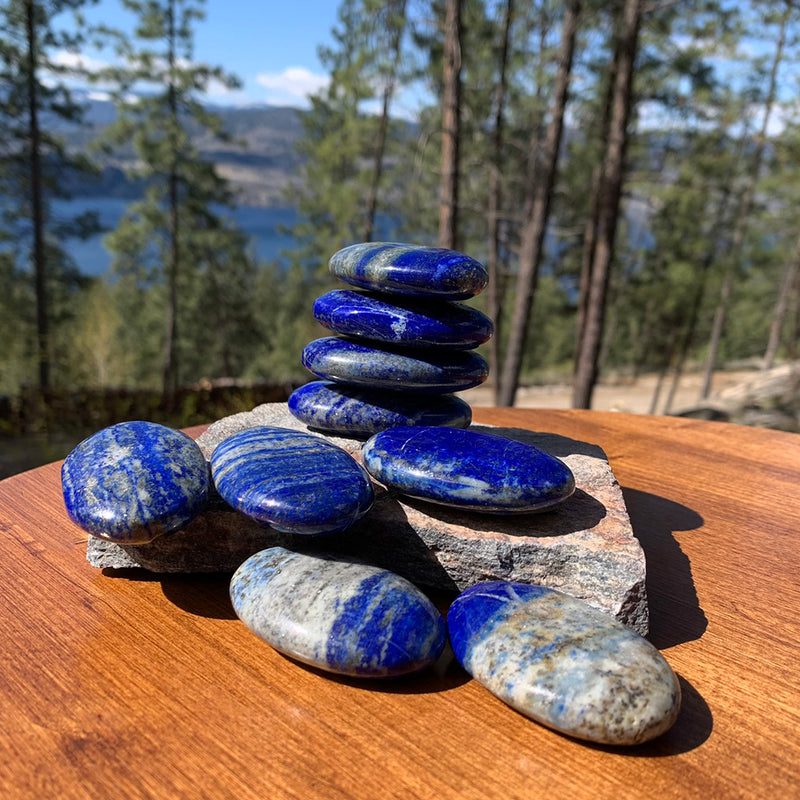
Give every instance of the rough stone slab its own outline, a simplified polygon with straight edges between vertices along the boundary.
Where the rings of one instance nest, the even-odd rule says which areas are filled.
[[[144,546],[119,546],[90,537],[87,558],[95,566],[105,568],[141,567],[156,572],[230,572],[252,553],[275,544],[298,549],[318,548],[354,555],[394,571],[419,584],[456,592],[483,580],[499,579],[541,584],[571,594],[612,615],[639,632],[646,633],[648,626],[644,552],[632,531],[621,491],[601,447],[558,435],[517,429],[472,425],[474,429],[528,442],[564,460],[576,477],[576,493],[558,507],[536,514],[500,516],[467,512],[398,497],[378,486],[374,508],[357,524],[344,533],[322,537],[291,536],[263,527],[218,502],[183,530]],[[222,419],[214,424],[197,440],[207,457],[221,440],[240,430],[263,424],[309,430],[289,413],[285,403],[273,403]],[[319,434],[359,457],[362,441]]]

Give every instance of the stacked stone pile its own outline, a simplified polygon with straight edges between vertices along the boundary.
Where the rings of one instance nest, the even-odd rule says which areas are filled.
[[[312,310],[317,321],[335,334],[311,342],[302,353],[303,365],[323,380],[311,382],[294,392],[288,401],[291,414],[313,429],[365,438],[388,428],[412,425],[467,427],[472,419],[469,405],[452,394],[481,384],[488,376],[488,363],[474,350],[490,338],[493,331],[491,319],[461,301],[475,296],[487,286],[488,276],[483,265],[468,256],[449,250],[394,243],[369,243],[350,246],[334,254],[329,265],[333,275],[357,289],[333,290],[317,299]]]

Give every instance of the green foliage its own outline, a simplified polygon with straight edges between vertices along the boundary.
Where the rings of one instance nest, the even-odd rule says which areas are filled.
[[[115,81],[116,122],[105,132],[104,146],[130,142],[138,161],[133,176],[147,183],[144,199],[131,204],[116,230],[105,239],[113,255],[113,269],[134,289],[133,304],[144,291],[150,307],[157,307],[163,320],[163,390],[173,392],[178,385],[201,378],[237,374],[245,368],[256,331],[250,302],[256,265],[247,251],[246,239],[220,208],[231,205],[231,190],[210,162],[201,159],[192,141],[191,131],[202,130],[223,138],[220,118],[206,110],[198,97],[214,80],[233,88],[238,81],[221,69],[193,61],[193,24],[203,16],[201,3],[184,0],[153,2],[124,0],[123,5],[139,17],[134,41],[118,38],[118,53],[125,66],[105,71],[98,79]],[[156,343],[147,327],[141,333],[150,346],[139,350],[149,364],[140,368],[140,376],[155,374]],[[131,91],[144,85],[152,87],[152,92],[133,95]]]
[[[97,231],[97,215],[90,214],[72,219],[57,219],[52,212],[52,199],[66,197],[63,188],[66,176],[92,170],[86,156],[68,154],[63,141],[42,123],[79,122],[82,110],[62,80],[68,70],[53,59],[60,50],[74,51],[84,40],[85,29],[73,35],[60,26],[66,13],[76,17],[88,0],[52,0],[46,4],[25,0],[9,0],[0,7],[0,207],[0,267],[3,295],[3,323],[15,332],[0,361],[0,387],[21,386],[38,382],[43,390],[66,382],[64,328],[75,314],[72,302],[83,283],[62,244],[65,237],[86,238]]]
[[[85,167],[46,126],[42,131],[46,274],[54,384],[63,389],[143,386],[153,391],[218,377],[291,383],[309,379],[299,357],[305,343],[323,333],[310,314],[314,298],[332,286],[326,265],[333,251],[364,238],[374,198],[380,236],[430,243],[436,239],[441,141],[442,35],[443,1],[342,0],[331,45],[320,52],[331,82],[311,99],[298,149],[298,173],[286,200],[301,214],[288,264],[259,264],[231,220],[232,191],[193,143],[226,136],[220,119],[203,105],[202,94],[212,80],[234,87],[234,77],[194,59],[193,27],[202,17],[202,4],[193,0],[122,0],[138,21],[134,40],[116,37],[120,65],[96,77],[116,86],[117,119],[105,135],[100,152],[122,148],[136,156],[134,175],[143,191],[105,241],[114,254],[113,279],[88,281],[80,277],[59,246],[65,237],[93,232],[93,219],[55,220],[48,201],[58,196],[67,170]],[[605,369],[656,370],[677,362],[685,341],[689,362],[703,357],[725,269],[733,264],[736,280],[720,353],[724,359],[754,358],[764,350],[780,280],[798,237],[800,122],[793,107],[782,107],[780,130],[770,134],[743,241],[734,253],[729,247],[765,100],[771,52],[784,4],[695,1],[653,5],[645,16],[634,86],[636,103],[627,158],[623,210],[611,279],[603,362]],[[487,197],[490,173],[500,170],[502,258],[507,279],[515,274],[526,193],[536,182],[542,132],[548,121],[563,3],[547,0],[515,5],[508,54],[502,156],[494,162],[493,140],[505,2],[463,0],[460,196],[461,248],[480,259],[487,255]],[[619,2],[585,1],[551,227],[522,368],[523,381],[568,367],[572,355],[581,246],[592,193],[592,177],[601,155]],[[5,344],[0,363],[0,395],[36,382],[36,300],[31,271],[31,189],[24,0],[8,0],[0,9],[0,332]],[[78,47],[85,30],[70,38],[52,24],[57,13],[79,11],[83,0],[53,0],[33,5],[42,32],[36,74],[44,119],[79,120],[81,112],[63,85],[63,68],[51,62],[55,51]],[[412,124],[392,117],[381,145],[382,101],[393,116],[400,86],[423,85],[431,100]],[[797,15],[792,16],[785,71],[797,64]],[[784,328],[783,354],[792,354],[797,299]],[[187,419],[200,412],[188,398],[180,402]],[[504,336],[510,304],[506,297]]]

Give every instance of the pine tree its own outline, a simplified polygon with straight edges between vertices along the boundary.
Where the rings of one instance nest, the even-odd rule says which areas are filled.
[[[727,314],[731,301],[739,258],[754,202],[756,186],[760,175],[765,154],[770,119],[776,105],[778,89],[777,82],[778,72],[784,57],[788,25],[794,11],[793,0],[785,0],[778,20],[778,34],[772,58],[767,89],[763,102],[763,115],[760,129],[756,137],[749,161],[748,174],[740,194],[737,213],[729,246],[721,256],[726,264],[718,302],[715,310],[703,383],[700,394],[701,401],[709,396]]]
[[[113,267],[118,274],[133,276],[140,286],[159,288],[152,298],[161,297],[164,321],[161,385],[166,397],[183,381],[232,368],[230,342],[222,343],[217,364],[189,366],[186,355],[209,325],[205,316],[218,313],[219,296],[199,302],[201,291],[237,282],[237,270],[253,272],[243,236],[222,209],[232,203],[231,191],[212,164],[200,158],[191,137],[199,129],[223,138],[221,120],[202,105],[201,96],[212,80],[234,88],[238,81],[220,68],[193,61],[193,24],[203,16],[201,3],[194,0],[123,0],[123,5],[138,16],[134,41],[119,38],[118,51],[124,66],[103,72],[99,80],[114,81],[117,119],[104,136],[105,145],[131,143],[138,162],[131,175],[146,182],[145,198],[130,205],[116,230],[106,238],[113,255]],[[144,84],[151,90],[132,94]]]
[[[316,290],[326,286],[327,261],[334,252],[349,244],[387,234],[386,221],[394,215],[398,182],[403,179],[394,168],[399,144],[407,134],[408,124],[392,118],[392,106],[399,86],[406,79],[405,54],[407,23],[405,0],[344,0],[339,7],[336,24],[332,31],[333,45],[320,49],[320,58],[330,77],[328,85],[310,98],[311,108],[303,117],[303,135],[297,146],[304,163],[297,186],[292,187],[288,198],[298,208],[300,219],[291,231],[298,245],[289,255],[296,278],[308,282],[308,304]],[[369,112],[375,104],[380,109],[377,115]]]
[[[88,236],[97,229],[96,217],[88,215],[72,220],[55,220],[52,213],[51,199],[66,197],[61,187],[66,173],[90,171],[86,159],[67,156],[63,142],[50,130],[54,122],[78,122],[82,112],[61,80],[53,81],[63,70],[51,60],[54,53],[64,49],[75,49],[82,41],[81,33],[69,33],[56,25],[56,17],[69,12],[76,15],[87,0],[55,0],[45,3],[34,0],[8,0],[0,9],[1,30],[0,37],[0,229],[0,247],[6,238],[6,254],[12,253],[17,264],[30,264],[33,285],[35,354],[39,389],[45,394],[51,387],[55,336],[61,317],[70,315],[69,303],[65,298],[79,289],[83,282],[59,242],[69,236]],[[28,331],[25,307],[14,309],[22,332]]]
[[[503,155],[506,132],[506,107],[508,100],[509,55],[515,11],[513,0],[505,0],[497,56],[497,69],[493,98],[494,110],[491,132],[491,156],[487,189],[487,268],[489,279],[487,290],[488,313],[494,324],[494,334],[489,346],[489,361],[496,398],[499,390],[498,374],[500,365],[501,318],[505,288],[505,277],[502,273],[500,252],[501,246],[500,210],[502,205],[503,183]]]
[[[507,406],[513,405],[518,384],[525,342],[530,322],[530,314],[542,259],[544,239],[550,214],[551,199],[557,175],[562,134],[581,6],[580,0],[572,0],[567,3],[563,21],[557,74],[554,87],[551,112],[544,140],[539,154],[539,142],[534,139],[530,149],[531,164],[525,206],[516,290],[509,342],[504,362],[497,399],[498,405]]]
[[[590,408],[592,395],[598,372],[598,361],[602,340],[605,317],[607,293],[617,228],[628,138],[628,127],[633,101],[632,85],[643,7],[642,0],[625,0],[622,12],[615,61],[617,65],[613,84],[608,140],[603,159],[598,188],[599,203],[597,208],[596,239],[590,272],[584,331],[578,355],[573,388],[573,406],[577,408]]]

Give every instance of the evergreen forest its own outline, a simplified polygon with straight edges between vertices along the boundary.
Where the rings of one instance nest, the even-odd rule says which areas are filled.
[[[793,0],[532,0],[341,0],[330,42],[319,53],[329,78],[304,111],[285,203],[298,211],[292,247],[276,262],[261,261],[230,213],[241,199],[199,141],[232,142],[238,136],[204,99],[211,83],[235,88],[239,78],[195,53],[194,34],[205,13],[202,0],[117,0],[138,20],[133,36],[83,21],[90,0],[5,0],[0,13],[0,433],[16,434],[66,423],[101,396],[115,395],[117,415],[134,413],[128,397],[147,392],[150,413],[171,408],[176,425],[203,421],[196,394],[204,387],[240,387],[239,406],[210,408],[212,417],[259,400],[255,387],[289,388],[310,379],[299,361],[303,345],[321,334],[310,313],[313,299],[334,285],[327,270],[328,257],[345,245],[382,238],[460,249],[485,263],[490,287],[473,302],[495,320],[496,336],[485,348],[495,405],[513,406],[520,386],[543,381],[570,382],[574,408],[591,408],[594,389],[603,375],[661,375],[652,411],[669,414],[671,391],[689,369],[705,374],[702,396],[708,396],[714,371],[736,362],[772,366],[797,359],[800,328],[800,85],[800,6]],[[97,236],[99,221],[91,211],[67,220],[54,213],[54,204],[125,151],[129,185],[137,187],[117,228],[102,232],[112,258],[109,275],[86,276],[62,244],[67,238]],[[62,131],[80,126],[85,110],[74,86],[103,85],[114,102],[114,119],[99,136],[76,147]],[[79,52],[91,42],[114,53],[113,65],[99,70],[59,55]],[[415,85],[426,100],[412,120],[397,112],[400,92]]]

